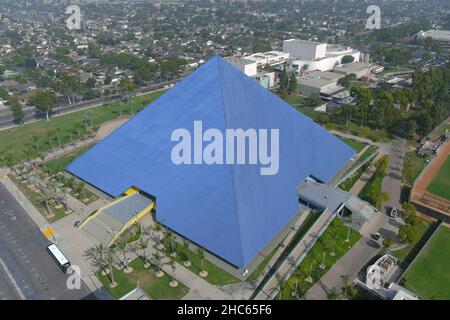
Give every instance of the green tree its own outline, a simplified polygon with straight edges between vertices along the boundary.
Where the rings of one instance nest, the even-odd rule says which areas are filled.
[[[288,88],[288,93],[291,94],[296,93],[297,89],[297,80],[295,74],[292,74],[290,78],[289,79]]]
[[[287,68],[285,67],[284,67],[280,74],[279,78],[279,82],[280,88],[281,90],[286,89],[286,90],[288,89],[288,85],[289,77],[287,72]]]
[[[49,115],[50,113],[56,105],[57,100],[55,94],[51,91],[47,91],[39,90],[34,97],[34,100],[36,108],[41,111],[46,113],[46,118],[48,122],[49,120]]]
[[[363,87],[353,87],[352,89],[352,93],[356,96],[357,100],[356,106],[359,112],[360,118],[361,119],[360,126],[362,127],[367,119],[368,114],[369,110],[369,106],[372,100],[372,95],[370,89]]]
[[[406,243],[412,244],[416,243],[419,239],[419,233],[416,227],[415,227],[410,224],[406,223],[406,224],[400,226],[399,229],[399,238],[403,241],[408,242]]]
[[[23,124],[23,121],[25,117],[25,114],[20,104],[16,98],[10,98],[9,100],[8,98],[8,103],[13,115],[14,121],[20,124]]]
[[[197,254],[201,260],[201,270],[202,268],[201,272],[204,272],[205,271],[204,267],[204,263],[205,253],[203,248],[199,247],[198,246],[197,253]]]
[[[354,61],[354,57],[350,55],[346,55],[342,58],[341,63],[343,64],[350,63]]]

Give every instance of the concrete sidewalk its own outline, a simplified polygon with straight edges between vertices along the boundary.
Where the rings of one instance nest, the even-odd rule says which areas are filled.
[[[42,231],[49,227],[50,225],[49,223],[27,198],[13,182],[9,177],[5,176],[1,176],[0,181],[11,194],[15,199],[23,208],[34,222]]]

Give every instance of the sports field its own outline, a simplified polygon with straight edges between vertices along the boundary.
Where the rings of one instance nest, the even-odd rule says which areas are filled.
[[[435,236],[417,259],[405,276],[406,280],[406,287],[416,293],[422,299],[431,299],[435,300],[450,299],[450,274],[449,270],[450,266],[450,229],[442,226],[437,232]]]
[[[444,198],[450,200],[450,157],[447,157],[447,159],[433,179],[427,189],[431,193]]]

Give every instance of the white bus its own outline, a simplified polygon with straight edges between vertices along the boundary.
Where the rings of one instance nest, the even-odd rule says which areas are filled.
[[[52,244],[47,247],[47,250],[63,271],[65,274],[70,266],[70,262],[69,261],[55,244]]]

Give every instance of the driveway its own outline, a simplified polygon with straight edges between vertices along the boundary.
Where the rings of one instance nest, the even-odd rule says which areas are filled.
[[[392,207],[400,208],[400,202],[401,188],[403,165],[407,149],[406,146],[406,140],[395,136],[390,145],[390,148],[387,150],[389,154],[389,162],[386,176],[383,180],[382,185],[382,189],[389,194],[389,200],[383,204],[382,209],[384,209],[384,212],[388,212]]]

